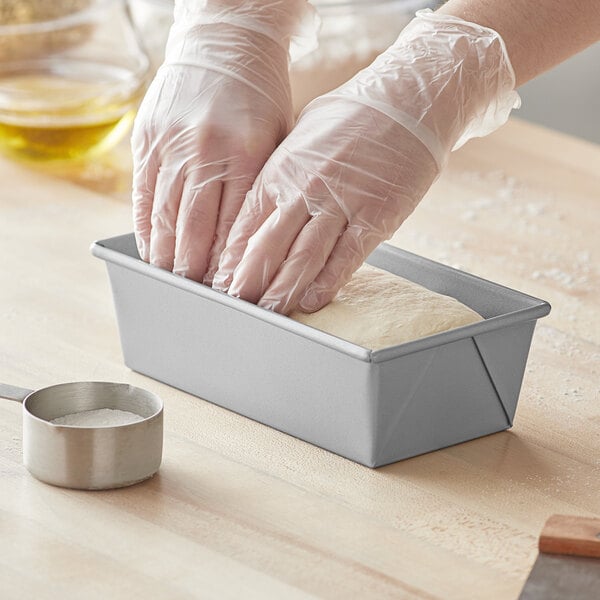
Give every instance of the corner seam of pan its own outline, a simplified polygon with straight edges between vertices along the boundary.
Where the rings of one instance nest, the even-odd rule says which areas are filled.
[[[540,300],[538,305],[527,307],[456,328],[431,335],[397,345],[372,351],[371,358],[372,363],[379,363],[398,358],[405,355],[412,354],[473,337],[480,334],[500,329],[508,325],[514,325],[541,318],[547,315],[550,311],[550,305],[546,301]]]

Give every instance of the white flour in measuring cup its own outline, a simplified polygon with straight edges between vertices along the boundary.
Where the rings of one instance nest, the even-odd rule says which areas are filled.
[[[124,425],[142,421],[143,417],[132,412],[115,409],[104,408],[100,409],[72,413],[50,420],[52,424],[69,426],[98,427]]]

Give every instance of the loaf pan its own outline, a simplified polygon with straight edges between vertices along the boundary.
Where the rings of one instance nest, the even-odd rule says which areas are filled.
[[[454,297],[484,316],[483,321],[388,348],[372,351],[143,262],[138,254],[132,233],[93,243],[92,253],[106,262],[113,293],[125,364],[136,371],[364,465],[377,467],[506,429],[512,425],[536,320],[550,313],[549,303],[382,243],[367,260],[370,264],[408,279],[434,291]]]

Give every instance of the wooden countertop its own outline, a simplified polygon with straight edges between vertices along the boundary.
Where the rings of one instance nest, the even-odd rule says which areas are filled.
[[[371,470],[132,372],[123,365],[105,265],[89,254],[90,241],[131,230],[130,209],[123,185],[104,196],[62,179],[0,160],[0,381],[33,388],[70,380],[122,380],[157,392],[165,400],[165,443],[163,465],[155,478],[131,488],[101,492],[72,491],[45,485],[32,478],[21,464],[21,417],[18,403],[0,401],[0,589],[2,598],[170,599],[189,598],[337,598],[516,599],[535,558],[537,537],[546,518],[554,512],[600,517],[600,147],[514,120],[487,139],[473,141],[453,156],[449,167],[393,241],[401,246],[550,301],[554,311],[538,324],[513,429],[375,470]],[[123,178],[101,170],[94,183],[109,186]]]

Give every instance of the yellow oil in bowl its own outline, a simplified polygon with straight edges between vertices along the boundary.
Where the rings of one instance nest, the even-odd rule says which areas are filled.
[[[139,76],[125,68],[103,63],[77,60],[67,62],[63,59],[59,62],[37,60],[30,69],[20,64],[18,70],[0,70],[0,151],[12,157],[32,161],[47,161],[76,159],[102,152],[115,145],[128,131],[143,91],[144,83]]]

